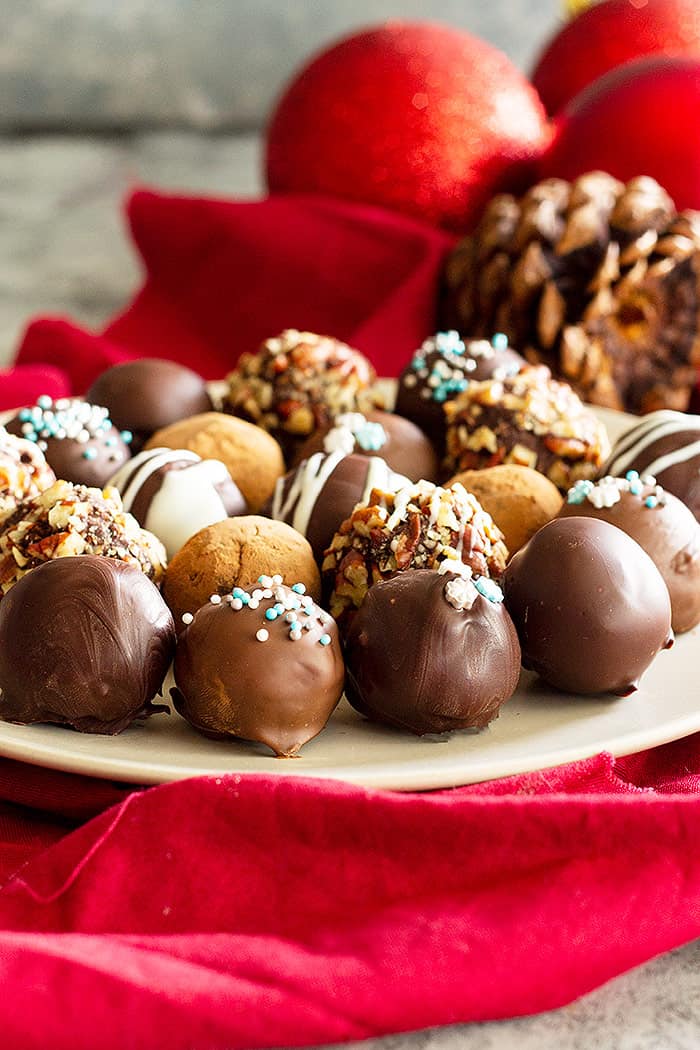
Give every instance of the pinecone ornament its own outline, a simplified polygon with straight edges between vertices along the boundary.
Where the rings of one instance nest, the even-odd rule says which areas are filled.
[[[531,363],[544,363],[571,384],[586,402],[639,413],[665,408],[686,410],[700,363],[700,212],[677,213],[672,199],[651,177],[637,177],[625,185],[604,172],[591,172],[571,182],[552,178],[536,184],[520,200],[506,193],[492,198],[475,232],[459,243],[446,263],[443,321],[473,339],[501,330]]]

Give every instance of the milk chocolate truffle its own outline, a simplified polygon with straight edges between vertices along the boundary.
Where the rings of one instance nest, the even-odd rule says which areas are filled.
[[[168,558],[172,558],[188,539],[202,528],[229,517],[246,514],[247,504],[224,464],[217,460],[203,460],[195,453],[185,450],[153,449],[143,451],[131,459],[110,480],[109,484],[120,492],[124,508],[145,528],[158,537],[165,546]]]
[[[184,419],[156,432],[145,445],[146,449],[167,448],[175,450],[186,449],[195,453],[205,460],[217,459],[223,462],[251,510],[257,513],[271,494],[276,481],[286,470],[279,444],[260,427],[218,412],[210,412]]]
[[[110,558],[84,555],[44,563],[25,576],[0,603],[0,717],[6,721],[24,724],[42,722],[65,725],[89,733],[114,734],[123,730],[134,720],[168,708],[151,702],[160,691],[176,645],[173,619],[155,586],[138,569]]]
[[[501,706],[515,691],[520,673],[520,649],[515,628],[502,603],[503,597],[497,583],[484,577],[471,578],[448,572],[421,570],[401,574],[370,589],[349,630],[345,651],[347,666],[346,696],[353,706],[368,717],[420,735],[487,726],[498,714]]]
[[[23,500],[35,496],[53,484],[56,479],[54,473],[47,463],[43,454],[35,443],[13,436],[0,425],[0,522],[16,509],[17,504]]]
[[[391,492],[373,489],[367,502],[357,506],[349,518],[342,523],[327,551],[322,566],[325,587],[330,596],[330,611],[345,630],[371,585],[408,569],[437,569],[444,559],[462,560],[475,574],[498,578],[504,570],[507,552],[501,532],[477,500],[459,484],[445,490],[426,481]]]
[[[622,476],[631,469],[641,474],[652,474],[663,487],[687,505],[700,521],[700,416],[671,411],[655,411],[644,417],[621,436],[614,445],[610,457],[602,470],[602,474]]]
[[[176,362],[155,358],[143,358],[113,366],[99,376],[85,395],[87,400],[106,407],[114,423],[119,429],[131,431],[133,437],[132,448],[136,453],[155,431],[187,417],[210,411],[213,407],[205,382],[196,372]]]
[[[366,502],[372,490],[394,491],[409,484],[408,478],[391,471],[383,459],[375,456],[344,455],[341,451],[328,454],[316,453],[277,481],[272,499],[263,507],[263,512],[276,520],[285,521],[309,540],[316,559],[320,562],[336,531],[358,503]]]
[[[414,482],[421,480],[433,481],[437,479],[439,464],[434,447],[423,431],[413,423],[398,415],[379,410],[367,410],[363,413],[342,413],[332,423],[319,428],[299,449],[295,456],[295,465],[318,452],[331,453],[340,452],[346,455],[380,456],[392,470],[407,477]]]
[[[377,402],[369,390],[376,377],[371,364],[360,352],[331,337],[288,328],[277,337],[266,340],[255,354],[243,353],[234,371],[227,376],[228,390],[223,403],[224,410],[258,425],[271,433],[280,443],[290,464],[296,448],[319,428],[327,424],[339,414],[358,410]]]
[[[525,544],[534,533],[548,521],[556,517],[562,505],[563,498],[556,486],[542,474],[530,468],[513,464],[503,464],[481,470],[468,470],[457,475],[445,484],[460,483],[477,498],[482,507],[489,513],[503,534],[505,543],[511,556]]]
[[[283,586],[281,575],[262,576],[250,591],[238,587],[222,599],[218,594],[191,616],[178,644],[174,668],[176,687],[171,693],[177,710],[197,729],[208,736],[237,738],[266,744],[278,757],[290,757],[323,729],[343,693],[344,667],[337,629],[331,617],[311,601],[302,584]]]
[[[576,480],[596,477],[609,451],[609,444],[605,428],[592,411],[583,404],[568,384],[553,380],[547,367],[526,367],[513,376],[481,382],[473,382],[454,400],[445,405],[447,424],[447,454],[445,466],[450,475],[468,469],[479,469],[505,463],[528,466],[546,475],[564,493]]]
[[[628,471],[626,478],[606,477],[596,483],[579,481],[569,492],[559,516],[586,516],[611,523],[632,537],[648,554],[660,572],[668,588],[672,607],[672,625],[674,632],[679,633],[689,630],[700,622],[700,524],[685,504],[663,489],[652,475],[641,476],[635,471]]]
[[[423,343],[399,378],[395,411],[417,424],[431,439],[442,456],[445,444],[445,423],[444,405],[465,390],[470,381],[482,381],[514,374],[526,365],[525,360],[509,346],[507,337],[499,332],[489,341],[484,339],[464,341],[456,330],[437,333]]]
[[[124,512],[117,489],[98,490],[60,480],[35,497],[24,501],[0,526],[0,599],[24,576],[45,561],[90,554],[113,558],[138,568],[157,584],[165,572],[166,554],[161,541],[141,527],[133,516]]]
[[[65,398],[54,400],[47,396],[40,396],[35,405],[21,409],[7,424],[8,431],[36,444],[59,479],[86,486],[102,488],[110,476],[131,456],[130,445],[133,436],[127,431],[120,432],[112,423],[107,409],[78,398]]]
[[[588,517],[571,517],[548,522],[511,560],[502,579],[506,605],[518,632],[524,666],[538,673],[551,686],[568,693],[628,695],[637,689],[640,678],[659,651],[673,644],[670,601],[666,585],[656,566],[639,544],[614,525]]]
[[[313,599],[320,597],[319,571],[308,541],[288,524],[252,515],[247,517],[229,518],[202,529],[187,541],[169,565],[163,587],[164,598],[174,614],[177,629],[182,630],[182,614],[195,612],[208,601],[212,594],[225,595],[235,587],[245,588],[254,587],[259,576],[275,574],[279,570],[285,578],[300,581]]]

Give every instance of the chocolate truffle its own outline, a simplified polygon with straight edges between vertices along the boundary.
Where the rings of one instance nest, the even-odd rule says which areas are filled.
[[[45,561],[86,554],[98,555],[115,559],[136,566],[157,584],[165,572],[166,554],[160,540],[140,527],[133,516],[124,512],[117,489],[98,490],[60,480],[37,496],[24,501],[0,526],[0,598],[10,590],[21,578]]]
[[[659,484],[686,504],[700,521],[700,416],[671,411],[656,411],[644,417],[621,436],[614,445],[610,456],[601,473],[621,476],[631,469],[641,474],[649,474],[655,476]]]
[[[523,665],[539,674],[546,682],[557,689],[570,693],[628,695],[638,687],[639,679],[659,651],[672,645],[670,598],[662,576],[645,551],[620,529],[606,522],[583,516],[549,521],[511,560],[502,579],[506,605],[519,634]]]
[[[344,665],[336,626],[331,617],[311,601],[302,584],[283,586],[281,574],[271,577],[263,575],[251,591],[238,588],[222,599],[218,594],[191,616],[178,644],[174,668],[176,687],[171,693],[177,710],[197,729],[210,737],[233,737],[265,744],[279,757],[290,757],[323,729],[343,693]]]
[[[501,532],[476,499],[459,484],[445,490],[426,481],[391,492],[374,489],[366,503],[358,505],[337,531],[326,553],[322,566],[325,587],[330,596],[330,610],[344,630],[372,585],[407,569],[437,569],[444,559],[462,560],[475,574],[498,578],[504,570],[507,552]]]
[[[688,631],[700,621],[700,523],[682,502],[661,487],[653,476],[645,475],[641,478],[636,471],[628,471],[626,478],[606,477],[596,483],[580,482],[570,490],[561,511],[560,517],[579,516],[591,517],[614,524],[634,539],[652,559],[668,587],[672,610],[672,626],[675,633]]]
[[[168,708],[151,702],[160,691],[174,651],[175,633],[172,617],[156,587],[136,568],[109,558],[85,555],[44,563],[22,578],[0,604],[0,717],[6,721],[24,724],[42,722],[66,725],[82,732],[116,734],[134,720]]]
[[[592,411],[583,404],[568,384],[553,380],[547,366],[526,367],[514,376],[469,384],[463,393],[445,405],[447,424],[447,447],[446,470],[451,474],[468,469],[479,469],[505,463],[528,466],[546,475],[560,490],[565,491],[577,480],[596,476],[609,451],[609,444],[605,428]]]
[[[352,454],[381,457],[393,471],[406,476],[411,481],[416,482],[420,480],[435,481],[438,475],[439,463],[434,447],[422,430],[410,421],[398,415],[378,410],[367,410],[363,413],[342,413],[332,423],[319,428],[299,449],[294,460],[295,464],[307,459],[316,452]]]
[[[224,463],[250,509],[256,513],[271,495],[276,481],[286,470],[279,444],[260,427],[218,412],[210,412],[184,419],[156,432],[145,445],[146,449],[167,448],[175,450],[186,449],[195,453],[205,460],[216,459]]]
[[[54,400],[47,396],[40,396],[34,406],[23,408],[7,424],[8,431],[36,444],[59,479],[86,486],[102,488],[110,477],[131,455],[129,446],[133,435],[126,431],[121,433],[112,423],[107,409],[77,398],[65,398]]]
[[[172,558],[188,539],[202,528],[229,517],[246,514],[247,504],[224,464],[217,460],[203,460],[195,453],[185,450],[153,449],[143,451],[126,463],[109,481],[120,492],[125,510],[132,514],[141,525],[158,537],[165,546],[168,558]]]
[[[450,480],[447,485],[459,483],[476,497],[482,506],[491,516],[503,534],[505,543],[511,556],[525,544],[533,534],[547,522],[557,516],[563,501],[562,495],[553,483],[541,473],[530,468],[513,464],[504,464],[480,470],[471,470],[460,473]]]
[[[308,539],[316,558],[320,562],[336,531],[358,503],[366,502],[372,490],[394,491],[409,484],[408,478],[392,472],[382,458],[336,453],[328,454],[316,453],[282,478],[278,479],[272,499],[265,505],[264,512],[274,519],[286,522]]]
[[[520,649],[515,628],[502,603],[502,593],[494,581],[480,577],[472,579],[449,572],[421,570],[401,574],[371,588],[352,623],[346,642],[347,681],[346,694],[352,706],[368,717],[420,735],[487,726],[498,714],[501,706],[515,691],[520,673]]]
[[[27,498],[33,497],[52,485],[56,479],[54,473],[47,463],[43,454],[36,444],[9,433],[0,425],[0,522],[15,510],[18,503]]]
[[[274,338],[266,340],[255,354],[243,353],[234,371],[227,376],[228,390],[223,403],[224,410],[258,425],[271,433],[281,444],[287,461],[291,463],[297,447],[320,427],[326,425],[339,414],[361,410],[373,403],[380,404],[369,391],[376,377],[371,364],[360,352],[331,337],[289,329]]]
[[[182,630],[182,614],[195,611],[207,602],[212,594],[225,595],[236,586],[243,588],[254,586],[260,575],[274,575],[279,570],[286,578],[301,581],[312,598],[317,599],[320,595],[319,571],[308,541],[288,524],[252,515],[247,517],[229,518],[202,529],[187,541],[169,565],[163,587],[163,594],[174,615],[177,629]]]
[[[196,372],[176,362],[155,358],[143,358],[122,363],[109,368],[98,377],[85,395],[87,400],[106,407],[114,424],[120,429],[129,431],[133,434],[132,450],[139,451],[145,442],[155,431],[187,417],[210,411],[213,407],[205,382]]]
[[[525,360],[510,347],[506,336],[499,332],[489,341],[484,339],[464,341],[456,330],[437,333],[423,343],[399,378],[395,411],[414,422],[428,435],[442,456],[445,444],[445,424],[444,405],[465,390],[470,381],[482,381],[514,374],[526,365]]]

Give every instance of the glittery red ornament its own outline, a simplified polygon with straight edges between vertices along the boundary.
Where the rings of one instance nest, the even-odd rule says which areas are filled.
[[[541,175],[572,179],[592,169],[604,170],[624,181],[639,175],[652,176],[666,189],[679,209],[700,207],[700,60],[684,59],[647,58],[630,63],[605,75],[578,95],[557,118],[554,138],[540,165]]]
[[[601,0],[564,25],[544,48],[534,71],[532,79],[549,113],[556,113],[585,87],[610,70],[633,59],[654,54],[700,56],[700,3],[696,0]]]
[[[463,31],[430,23],[394,22],[348,37],[314,59],[287,88],[272,117],[267,138],[267,177],[271,191],[317,192],[384,206],[460,231],[470,225],[493,192],[504,187],[517,189],[530,178],[532,165],[541,152],[548,133],[545,115],[535,91],[501,51]]]

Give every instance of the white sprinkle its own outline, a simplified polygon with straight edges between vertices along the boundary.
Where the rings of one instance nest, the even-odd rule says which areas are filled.
[[[259,606],[259,602],[258,600],[251,597],[251,598],[248,604],[248,607],[253,610],[257,609]]]
[[[262,589],[256,588],[252,593],[251,597],[258,602],[264,597],[264,593]]]
[[[243,601],[239,598],[233,598],[230,603],[232,609],[239,611],[243,608]]]
[[[272,581],[273,585],[281,585],[283,582],[283,577],[279,574],[274,574],[272,578]]]
[[[260,628],[256,633],[256,639],[261,642],[266,642],[269,638],[269,634],[268,630],[264,628]]]
[[[186,626],[192,623],[194,618],[193,614],[187,612],[182,615],[182,621]]]
[[[209,600],[212,605],[217,605],[221,604],[222,599],[220,595],[216,594],[212,594]]]

